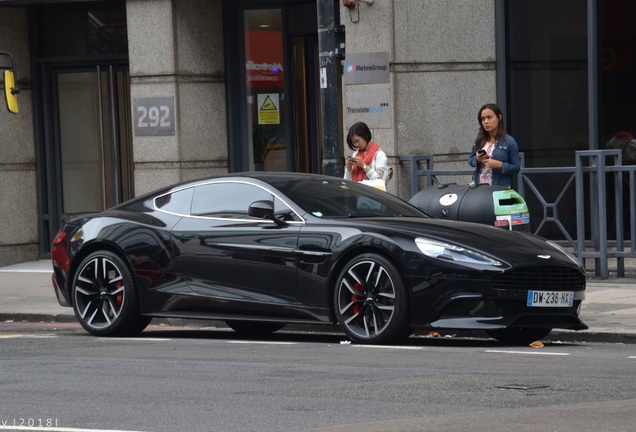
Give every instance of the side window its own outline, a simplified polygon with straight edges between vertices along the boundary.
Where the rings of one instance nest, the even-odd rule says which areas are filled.
[[[272,200],[272,195],[262,188],[253,185],[241,183],[222,182],[203,185],[197,187],[194,196],[191,213],[193,215],[221,218],[244,219],[252,219],[247,213],[250,205],[256,201],[263,200]],[[297,220],[292,211],[279,200],[275,199],[275,210],[277,217],[286,218],[286,220]]]
[[[189,188],[155,198],[155,205],[157,208],[165,211],[182,215],[190,215],[190,210],[194,188]]]

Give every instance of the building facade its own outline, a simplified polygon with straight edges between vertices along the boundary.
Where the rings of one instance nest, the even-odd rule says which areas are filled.
[[[319,27],[317,0],[151,0],[47,2],[24,0],[0,0],[0,50],[14,56],[19,93],[19,115],[0,110],[2,131],[0,167],[0,266],[47,257],[63,215],[100,210],[166,185],[207,175],[252,170],[321,172],[323,161]],[[463,169],[478,128],[477,111],[485,102],[497,102],[504,110],[508,131],[516,138],[528,166],[572,166],[576,150],[601,148],[617,128],[634,128],[636,38],[630,29],[636,18],[636,3],[614,0],[380,0],[370,2],[333,0],[335,23],[344,26],[346,58],[338,63],[339,79],[333,85],[338,98],[341,135],[336,146],[343,155],[347,150],[342,136],[355,121],[368,121],[376,140],[386,152],[397,176],[388,186],[391,193],[409,199],[408,172],[400,166],[400,156],[433,154],[438,168]],[[380,79],[353,80],[351,58],[376,60],[387,69]],[[538,180],[548,187],[564,180],[557,174]]]

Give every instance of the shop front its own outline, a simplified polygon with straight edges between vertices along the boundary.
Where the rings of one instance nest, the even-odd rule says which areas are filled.
[[[64,214],[102,210],[161,186],[208,175],[251,170],[322,172],[323,154],[317,0],[133,0],[70,2],[37,2],[26,0],[0,0],[1,47],[14,55],[20,114],[0,113],[4,137],[0,161],[0,182],[3,204],[1,210],[0,265],[46,257]],[[475,113],[482,104],[495,101],[504,108],[508,131],[516,138],[528,166],[568,166],[574,162],[574,151],[602,148],[618,129],[635,130],[636,100],[634,45],[629,23],[636,21],[636,4],[601,0],[523,1],[493,0],[440,1],[434,0],[402,0],[346,3],[338,0],[332,3],[338,20],[345,28],[346,54],[387,58],[389,75],[385,82],[358,84],[344,83],[343,67],[348,61],[339,62],[338,119],[341,135],[362,116],[346,109],[353,96],[380,95],[387,101],[381,122],[372,131],[397,172],[390,192],[409,199],[408,173],[397,165],[400,157],[427,154],[435,156],[437,168],[464,169],[477,126]],[[537,185],[559,192],[557,185],[568,181],[563,172],[537,179]],[[538,204],[528,197],[531,209]]]

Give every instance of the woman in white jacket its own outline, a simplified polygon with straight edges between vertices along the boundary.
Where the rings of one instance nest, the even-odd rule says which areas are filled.
[[[372,141],[371,131],[367,125],[361,121],[353,125],[349,130],[347,137],[347,145],[354,151],[352,155],[346,158],[346,162],[344,178],[358,182],[365,180],[381,180],[386,183],[388,172],[388,161],[385,152],[380,149],[378,144]]]

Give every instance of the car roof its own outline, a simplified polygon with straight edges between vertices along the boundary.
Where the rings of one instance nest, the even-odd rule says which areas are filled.
[[[208,183],[212,181],[225,179],[226,180],[245,180],[249,179],[258,180],[267,183],[274,183],[282,181],[299,180],[311,178],[318,180],[332,180],[337,179],[347,181],[339,177],[329,176],[319,174],[315,174],[292,172],[269,172],[254,171],[250,172],[240,172],[223,174],[185,181],[163,187],[134,198],[113,208],[116,208],[136,202],[144,201],[150,198],[156,197],[173,191],[196,185]]]
[[[332,180],[336,179],[346,181],[340,177],[329,176],[325,175],[293,172],[267,172],[255,171],[253,172],[243,172],[231,173],[214,176],[184,182],[162,189],[165,192],[175,189],[180,189],[184,187],[207,183],[211,181],[220,180],[244,180],[248,179],[259,180],[271,184],[277,183],[282,181],[287,182],[291,181],[313,179],[317,181],[324,180]]]

